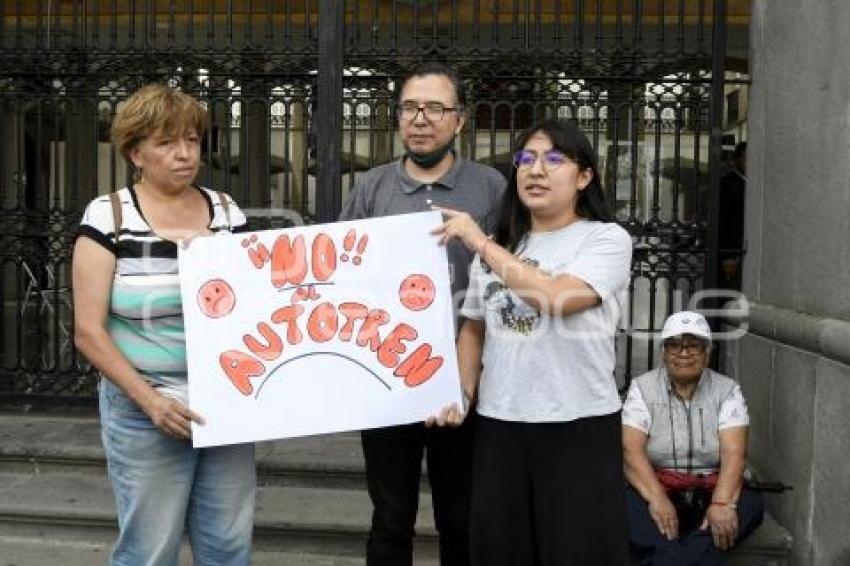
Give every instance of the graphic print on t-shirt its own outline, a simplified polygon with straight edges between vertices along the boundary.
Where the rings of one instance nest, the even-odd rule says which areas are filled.
[[[540,312],[532,308],[510,291],[500,280],[489,282],[483,296],[487,309],[499,311],[501,324],[511,330],[524,335],[529,335],[538,327],[540,319]],[[519,257],[523,262],[535,267],[539,266],[539,261],[531,258]],[[489,273],[491,270],[487,264],[483,263],[484,270]]]

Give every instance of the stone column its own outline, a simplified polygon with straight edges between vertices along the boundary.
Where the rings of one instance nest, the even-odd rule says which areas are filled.
[[[631,187],[634,182],[636,203],[635,215],[639,218],[648,218],[651,213],[643,204],[643,189],[640,177],[641,156],[634,153],[634,142],[642,137],[642,120],[633,114],[638,111],[633,101],[639,93],[638,88],[631,83],[614,83],[606,85],[608,96],[608,110],[606,130],[607,142],[607,154],[604,186],[606,190],[606,198],[613,212],[617,212],[618,208],[624,208],[627,213],[630,209]],[[635,167],[633,160],[637,160],[637,179],[632,179],[632,172]]]
[[[308,204],[314,205],[316,203],[308,203],[305,168],[307,155],[308,133],[306,126],[306,111],[304,98],[303,94],[289,103],[290,118],[289,123],[289,130],[285,133],[289,140],[289,165],[290,169],[287,174],[289,179],[289,202],[287,206],[302,215]]]
[[[846,472],[850,440],[850,280],[847,243],[850,239],[850,225],[847,221],[850,135],[848,104],[850,97],[850,54],[844,45],[850,29],[850,3],[808,0],[791,3],[756,0],[752,3],[751,43],[752,68],[748,128],[745,238],[748,243],[742,282],[750,307],[745,336],[738,338],[723,370],[739,379],[750,411],[749,462],[766,478],[792,484],[795,490],[765,499],[769,512],[794,535],[790,564],[829,566],[850,562],[845,532],[850,520],[850,477]]]

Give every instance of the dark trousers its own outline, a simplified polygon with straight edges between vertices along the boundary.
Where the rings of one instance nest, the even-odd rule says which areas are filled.
[[[478,415],[476,420],[471,533],[472,563],[478,566],[623,566],[627,559],[627,523],[623,488],[624,484],[620,417],[618,413],[558,423],[524,423],[500,421]]]
[[[651,564],[655,566],[712,566],[724,563],[728,553],[714,546],[710,529],[702,530],[698,527],[686,533],[680,533],[679,538],[671,541],[662,535],[649,512],[647,504],[636,490],[627,486],[626,494],[630,531],[630,542],[644,564]],[[737,544],[751,534],[762,522],[764,507],[760,495],[745,488],[737,504],[738,530]]]
[[[435,522],[439,537],[441,566],[467,566],[469,562],[469,522],[472,451],[472,418],[457,428],[427,428],[421,424],[404,425],[363,431],[361,436],[366,464],[368,489],[374,507],[371,530],[367,544],[367,566],[410,566],[412,562],[412,544],[419,499],[420,476],[423,452],[426,456],[429,481],[431,486]]]

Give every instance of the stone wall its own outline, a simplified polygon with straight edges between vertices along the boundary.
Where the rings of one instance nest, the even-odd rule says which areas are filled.
[[[800,0],[792,2],[754,0],[751,33],[752,88],[750,93],[746,230],[748,249],[744,264],[744,291],[753,305],[748,335],[725,348],[724,370],[740,379],[752,414],[750,457],[756,470],[767,479],[776,479],[795,486],[793,491],[765,497],[769,509],[794,535],[793,565],[833,566],[850,564],[850,375],[850,89],[850,53],[845,44],[850,32],[850,2],[835,0]]]
[[[748,403],[751,417],[749,459],[752,466],[762,479],[784,482],[794,489],[782,494],[764,494],[768,509],[794,536],[791,565],[845,566],[850,563],[850,540],[846,535],[850,522],[850,386],[850,364],[826,356],[820,349],[809,347],[803,340],[776,339],[777,327],[763,324],[763,306],[755,305],[748,336],[726,345],[723,362],[724,372],[739,379]],[[786,313],[787,329],[796,332],[810,327],[811,317]],[[850,324],[842,323],[846,332]],[[781,311],[769,309],[775,315]]]

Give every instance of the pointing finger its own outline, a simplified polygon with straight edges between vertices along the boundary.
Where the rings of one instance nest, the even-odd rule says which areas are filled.
[[[447,229],[448,228],[447,223],[444,222],[430,232],[431,235],[436,235],[444,233]]]
[[[434,205],[432,205],[431,209],[441,212],[444,216],[449,218],[453,218],[463,213],[462,212],[449,208],[442,207]]]

